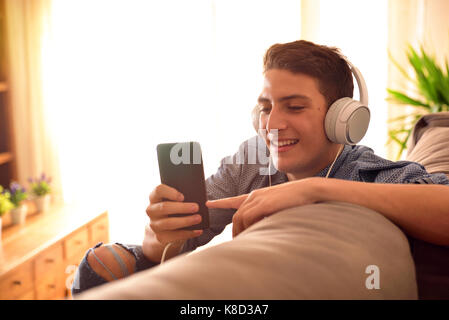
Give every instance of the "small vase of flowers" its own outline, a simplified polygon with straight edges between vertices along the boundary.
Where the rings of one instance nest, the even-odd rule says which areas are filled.
[[[38,213],[44,213],[48,211],[50,204],[51,187],[50,189],[51,178],[47,178],[43,172],[41,177],[37,179],[29,179],[31,186],[30,188],[32,193],[35,197],[34,196],[34,200],[36,207]]]
[[[14,206],[10,199],[10,194],[6,189],[5,191],[1,185],[0,188],[0,243],[1,241],[2,219],[3,214],[4,215],[11,210]]]
[[[10,195],[11,195],[10,199],[14,206],[14,208],[10,211],[12,223],[15,224],[23,224],[25,221],[27,213],[27,206],[23,202],[27,197],[26,189],[22,187],[19,183],[13,181],[10,185]]]

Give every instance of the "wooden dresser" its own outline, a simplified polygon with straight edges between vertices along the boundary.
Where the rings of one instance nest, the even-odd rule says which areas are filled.
[[[0,246],[0,299],[61,299],[70,298],[70,289],[77,266],[88,249],[100,241],[109,242],[109,229],[108,214],[106,210],[99,208],[63,205],[54,205],[47,213],[29,215],[24,225],[14,225],[3,230]]]

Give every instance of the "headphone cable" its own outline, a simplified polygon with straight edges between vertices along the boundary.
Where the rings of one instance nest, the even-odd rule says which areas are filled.
[[[160,264],[163,264],[165,262],[166,254],[170,246],[174,244],[177,241],[173,241],[173,242],[168,243],[165,247],[162,255]],[[178,255],[183,249],[185,244],[185,240],[179,250]]]
[[[325,178],[328,178],[329,175],[338,157],[341,153],[343,149],[344,145],[342,144],[339,149],[336,156],[329,169],[327,173]]]

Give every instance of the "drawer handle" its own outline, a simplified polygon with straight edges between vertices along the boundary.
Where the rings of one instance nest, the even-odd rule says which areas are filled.
[[[75,244],[80,245],[84,242],[81,240],[77,240],[76,239]]]
[[[17,285],[20,286],[22,284],[21,281],[17,280],[14,280],[13,283],[13,285]]]
[[[46,261],[44,262],[49,263],[54,263],[54,259],[50,258],[48,258],[44,260]]]
[[[48,288],[53,289],[56,287],[55,284],[50,284],[49,283]]]

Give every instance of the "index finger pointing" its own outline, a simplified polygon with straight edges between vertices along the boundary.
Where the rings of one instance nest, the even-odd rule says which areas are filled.
[[[209,208],[220,208],[224,209],[231,208],[238,209],[240,206],[246,199],[248,195],[246,194],[240,196],[225,198],[215,200],[211,200],[206,202],[206,206]]]

